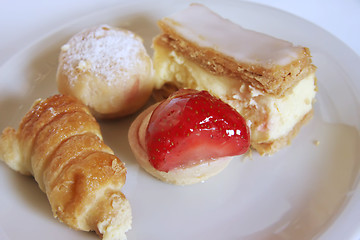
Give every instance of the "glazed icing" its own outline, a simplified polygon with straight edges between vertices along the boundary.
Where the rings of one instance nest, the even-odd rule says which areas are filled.
[[[192,4],[187,8],[162,19],[161,21],[173,29],[179,34],[184,37],[189,41],[195,43],[201,47],[211,48],[233,58],[237,61],[252,64],[259,64],[269,68],[273,65],[285,65],[298,58],[298,55],[303,51],[302,47],[295,46],[290,42],[278,39],[268,35],[246,29],[216,14],[206,7],[200,4]]]

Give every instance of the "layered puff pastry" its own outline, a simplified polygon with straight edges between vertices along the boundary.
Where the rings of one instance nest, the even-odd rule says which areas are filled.
[[[189,7],[161,19],[158,24],[162,32],[153,40],[154,56],[153,60],[155,71],[155,95],[157,99],[165,98],[172,92],[182,88],[190,88],[200,90],[206,90],[229,104],[248,120],[248,124],[251,130],[251,146],[261,154],[272,154],[290,143],[299,130],[312,116],[317,88],[315,73],[316,68],[312,63],[310,51],[307,47],[296,46],[290,42],[244,28],[220,16],[201,4],[191,4]]]
[[[22,120],[17,130],[8,126],[3,130],[0,140],[0,158],[12,169],[26,175],[33,175],[41,190],[46,193],[51,206],[54,217],[74,229],[86,231],[94,231],[105,239],[126,239],[125,233],[131,228],[132,216],[130,204],[121,190],[126,180],[126,169],[123,162],[118,159],[110,148],[103,141],[99,125],[91,114],[88,108],[78,100],[72,97],[64,95],[55,95],[43,100],[37,100]]]

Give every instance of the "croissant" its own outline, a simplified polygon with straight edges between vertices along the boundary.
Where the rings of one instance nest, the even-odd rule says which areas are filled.
[[[121,190],[126,178],[126,169],[123,163],[114,155],[112,150],[103,142],[99,125],[90,113],[88,108],[73,97],[62,95],[55,95],[44,100],[37,100],[22,120],[17,131],[10,127],[5,128],[0,138],[0,158],[11,168],[23,174],[34,176],[41,190],[46,193],[51,206],[54,217],[74,229],[86,231],[94,231],[105,240],[113,239],[119,240],[126,239],[125,232],[131,228],[132,217],[130,204]]]

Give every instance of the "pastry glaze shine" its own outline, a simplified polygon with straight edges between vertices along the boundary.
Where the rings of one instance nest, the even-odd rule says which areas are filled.
[[[251,64],[274,65],[285,65],[298,58],[302,51],[302,47],[298,47],[287,41],[278,39],[265,34],[246,29],[228,20],[221,17],[200,4],[193,4],[189,7],[162,19],[163,23],[168,25],[181,35],[190,41],[196,43],[201,47],[208,48],[212,48],[224,54],[233,58],[237,61],[246,62]],[[207,21],[197,20],[201,17]]]
[[[212,161],[205,161],[197,165],[185,168],[180,167],[167,172],[157,170],[150,164],[146,146],[146,132],[152,113],[159,103],[158,103],[151,106],[141,113],[134,121],[130,127],[128,137],[130,146],[135,157],[140,166],[151,175],[158,179],[167,183],[178,185],[190,185],[204,181],[218,174],[227,167],[233,157],[224,157],[216,159]]]
[[[33,175],[41,190],[45,192],[50,203],[54,217],[74,229],[86,231],[95,231],[106,240],[119,239],[126,239],[125,232],[131,228],[132,217],[130,204],[121,190],[126,178],[126,169],[124,163],[119,160],[108,146],[104,144],[98,123],[90,113],[87,107],[75,98],[63,95],[55,95],[44,100],[37,100],[21,122],[18,130],[8,127],[3,130],[0,140],[0,158],[12,169],[26,175]]]

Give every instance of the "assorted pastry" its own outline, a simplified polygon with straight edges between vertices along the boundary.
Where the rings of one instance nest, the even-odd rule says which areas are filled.
[[[316,91],[315,67],[312,63],[309,49],[260,33],[245,29],[216,14],[203,5],[193,4],[186,9],[161,19],[159,23],[162,33],[154,39],[154,66],[156,74],[155,93],[158,99],[166,96],[171,92],[179,88],[189,88],[208,91],[233,107],[247,120],[251,131],[251,146],[261,154],[272,154],[290,143],[299,130],[311,117]]]
[[[57,73],[57,83],[59,92],[73,96],[79,99],[91,109],[93,114],[97,117],[104,118],[114,118],[128,115],[135,112],[146,103],[152,92],[154,83],[152,79],[153,73],[152,61],[143,44],[143,40],[131,31],[106,25],[101,25],[86,29],[76,34],[65,44],[61,48]]]
[[[141,37],[128,30],[105,25],[90,27],[74,35],[61,47],[56,78],[59,94],[37,100],[22,120],[17,130],[10,127],[4,129],[0,138],[0,158],[12,169],[26,175],[32,175],[49,200],[54,217],[74,229],[86,231],[94,231],[104,239],[126,239],[126,232],[131,228],[132,216],[130,204],[121,190],[126,180],[126,166],[103,141],[99,125],[95,118],[117,118],[136,113],[147,103],[151,95],[157,102],[138,114],[129,129],[128,140],[135,159],[144,170],[156,178],[171,184],[186,185],[201,182],[221,172],[233,158],[246,153],[253,149],[262,154],[273,154],[290,143],[301,127],[311,118],[317,89],[315,73],[316,68],[312,63],[310,49],[260,33],[246,29],[218,15],[203,5],[191,4],[188,8],[161,19],[158,24],[162,32],[153,39],[153,57],[148,56]]]
[[[182,89],[173,93],[166,99],[149,107],[136,118],[130,127],[128,135],[130,145],[139,165],[152,175],[161,180],[172,184],[185,185],[201,182],[218,173],[226,167],[233,156],[244,154],[248,150],[250,143],[250,134],[244,118],[233,108],[219,99],[211,95],[206,91],[200,91],[189,89]]]
[[[130,204],[121,190],[125,183],[127,171],[124,164],[103,141],[99,125],[86,106],[74,97],[66,95],[55,95],[45,99],[37,100],[22,120],[17,130],[10,127],[5,128],[0,139],[0,157],[12,169],[26,175],[32,175],[43,192],[47,195],[54,217],[74,229],[86,231],[96,231],[104,240],[121,239],[127,239],[125,234],[131,227],[132,217]]]

